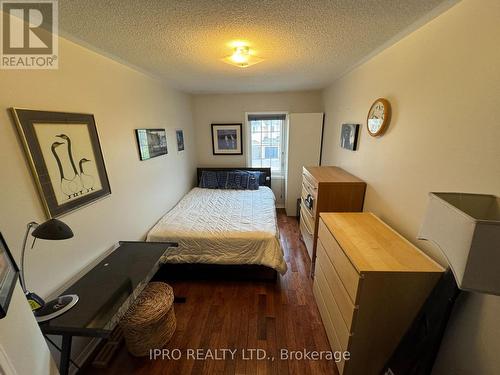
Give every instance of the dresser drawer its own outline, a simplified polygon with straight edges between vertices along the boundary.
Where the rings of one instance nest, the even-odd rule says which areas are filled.
[[[303,179],[302,182],[302,190],[307,194],[311,194],[311,195],[316,197],[318,192],[318,188],[308,182],[306,179]]]
[[[309,210],[305,207],[304,206],[304,202],[302,202],[301,209],[301,220],[304,220],[305,224],[311,235],[314,235],[316,227],[315,219]]]
[[[337,352],[342,352],[343,350],[341,346],[336,332],[327,309],[324,298],[317,283],[314,283],[313,288],[313,292],[322,320],[332,351]],[[340,375],[342,375],[344,369],[345,363],[342,359],[342,361],[336,363]]]
[[[318,187],[318,184],[314,177],[311,176],[307,171],[303,171],[303,183],[304,183],[310,187],[311,191],[317,191]]]
[[[342,283],[338,275],[330,261],[320,241],[317,242],[317,255],[316,264],[320,265],[329,286],[334,296],[347,328],[350,332],[354,332],[353,323],[358,310],[353,304],[349,295]]]
[[[318,198],[318,187],[314,182],[314,184],[309,181],[307,177],[303,176],[302,183],[302,195],[305,200],[309,195],[313,202],[313,204],[311,208],[310,211],[315,211],[317,198]]]
[[[347,291],[352,302],[356,305],[357,292],[360,281],[360,276],[334,238],[321,219],[319,221],[318,242],[321,242],[325,252],[333,265],[343,285]]]
[[[313,234],[310,230],[310,229],[306,227],[306,225],[305,221],[302,216],[300,220],[300,229],[303,241],[306,247],[308,253],[312,261],[312,255],[314,243],[314,239]],[[302,208],[301,210],[301,215],[303,215]]]
[[[349,340],[351,335],[343,319],[337,302],[326,280],[324,272],[320,264],[316,264],[316,270],[314,282],[323,296],[325,305],[334,328],[342,350],[348,350]]]

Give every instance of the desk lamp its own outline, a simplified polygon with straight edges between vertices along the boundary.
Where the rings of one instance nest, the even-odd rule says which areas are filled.
[[[24,238],[21,259],[20,282],[26,297],[38,322],[43,322],[54,318],[62,314],[72,308],[78,301],[78,296],[73,294],[60,296],[53,300],[46,302],[36,294],[27,289],[24,274],[25,267],[24,266],[25,252],[28,238],[31,231],[34,228],[31,234],[34,238],[31,248],[33,249],[36,239],[53,240],[62,240],[72,238],[74,234],[69,226],[61,221],[56,219],[51,219],[41,224],[30,222],[27,226],[26,234]]]

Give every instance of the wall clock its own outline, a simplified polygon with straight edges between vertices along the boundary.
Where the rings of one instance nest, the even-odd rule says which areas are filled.
[[[383,134],[389,124],[391,116],[391,107],[389,101],[383,98],[378,98],[372,105],[368,113],[367,120],[367,128],[370,135],[375,136],[379,136]]]

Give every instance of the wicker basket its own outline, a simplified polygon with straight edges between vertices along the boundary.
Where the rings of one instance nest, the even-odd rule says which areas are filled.
[[[136,300],[129,309],[120,322],[128,351],[135,356],[148,356],[151,349],[162,348],[166,345],[173,335],[176,328],[176,322],[173,304],[174,296],[172,287],[167,284],[159,282],[153,282],[148,284]]]

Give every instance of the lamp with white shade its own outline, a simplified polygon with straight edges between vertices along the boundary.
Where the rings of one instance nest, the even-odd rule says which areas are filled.
[[[430,193],[428,205],[419,234],[418,239],[430,241],[438,247],[448,262],[450,268],[439,281],[390,359],[383,373],[397,375],[427,375],[431,372],[456,300],[463,291],[500,295],[500,201],[498,197],[482,194],[452,193]]]
[[[462,290],[472,291],[489,294],[500,295],[500,200],[496,196],[481,194],[451,193],[430,193],[427,211],[417,239],[429,240],[438,247],[446,258],[453,273],[458,286]]]

